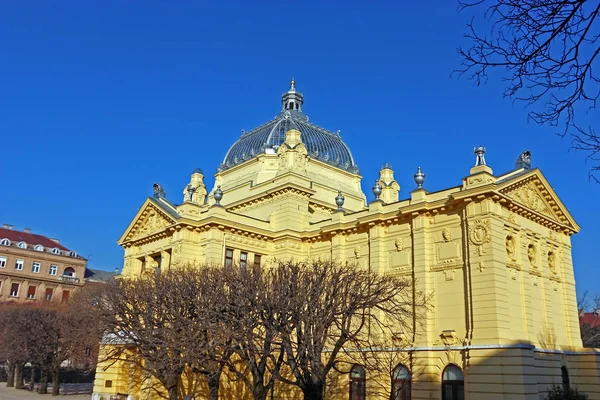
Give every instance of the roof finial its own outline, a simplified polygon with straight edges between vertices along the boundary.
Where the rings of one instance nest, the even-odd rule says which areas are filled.
[[[293,76],[290,83],[290,90],[295,90],[295,81]]]

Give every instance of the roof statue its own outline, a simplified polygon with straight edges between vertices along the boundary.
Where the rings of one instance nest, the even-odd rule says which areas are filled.
[[[531,155],[530,151],[526,150],[525,150],[519,157],[516,163],[516,169],[518,169],[523,168],[527,170],[531,168]]]
[[[285,140],[285,133],[292,129],[300,131],[309,156],[354,174],[360,172],[348,147],[342,140],[339,134],[322,128],[314,124],[308,122],[308,117],[302,112],[303,102],[303,94],[296,91],[295,82],[292,78],[289,90],[282,95],[282,108],[280,113],[272,120],[252,130],[243,132],[240,138],[231,146],[219,168],[220,171],[226,170],[263,153],[276,150]]]
[[[166,198],[166,193],[163,188],[159,183],[155,182],[153,185],[153,190],[155,199],[156,198]]]

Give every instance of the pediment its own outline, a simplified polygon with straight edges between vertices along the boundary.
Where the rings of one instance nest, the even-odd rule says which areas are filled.
[[[138,212],[119,241],[120,243],[128,241],[135,240],[160,232],[177,221],[174,219],[149,200],[147,200]]]
[[[568,227],[575,232],[579,231],[579,227],[557,195],[540,171],[536,169],[526,174],[517,176],[501,185],[499,191],[506,196],[525,209],[538,213],[561,225]]]

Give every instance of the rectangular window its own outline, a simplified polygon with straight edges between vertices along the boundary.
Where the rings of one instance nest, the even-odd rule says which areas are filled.
[[[247,256],[248,256],[247,252],[241,252],[240,255],[240,270],[245,272],[246,271],[247,263]]]
[[[10,296],[14,297],[18,297],[19,293],[20,284],[18,283],[12,283],[11,287]]]
[[[226,249],[225,254],[225,267],[227,268],[232,267],[233,261],[233,250],[231,249]]]
[[[50,265],[49,274],[55,276],[57,275],[57,271],[58,267],[55,265]]]
[[[33,262],[32,267],[32,272],[37,273],[41,272],[40,271],[41,264],[38,262]]]
[[[24,262],[25,261],[21,259],[17,259],[15,265],[15,269],[18,270],[23,270]]]
[[[5,268],[7,259],[5,258],[7,257],[1,256],[0,257],[0,268]]]
[[[70,291],[64,290],[63,289],[62,296],[62,302],[68,302],[70,295]]]
[[[36,292],[37,288],[36,286],[29,286],[28,289],[27,298],[30,299],[35,299]]]
[[[261,261],[261,255],[256,254],[254,255],[254,259],[253,268],[255,272],[256,272],[260,271]]]
[[[53,293],[53,289],[51,288],[46,288],[45,295],[45,300],[47,301],[51,301],[52,299]]]

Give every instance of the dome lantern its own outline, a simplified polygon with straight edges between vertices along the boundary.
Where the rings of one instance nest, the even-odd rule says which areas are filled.
[[[287,92],[282,95],[282,111],[288,110],[293,111],[302,112],[303,99],[303,95],[299,92],[296,91],[295,86],[295,81],[293,77],[290,83],[290,88]]]

